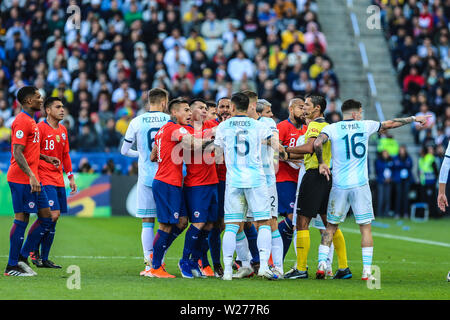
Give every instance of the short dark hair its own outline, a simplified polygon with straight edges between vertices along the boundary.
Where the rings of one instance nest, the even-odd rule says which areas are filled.
[[[341,112],[344,113],[348,111],[354,110],[358,110],[361,108],[362,108],[361,102],[351,99],[345,100],[341,107]]]
[[[48,107],[50,107],[52,103],[56,101],[63,102],[62,99],[61,99],[57,97],[49,97],[45,99],[44,104],[44,110]]]
[[[236,108],[236,110],[241,111],[246,111],[248,110],[249,102],[250,102],[248,96],[245,94],[240,92],[232,95],[231,100],[232,103],[235,104]]]
[[[203,104],[207,105],[207,103],[204,99],[200,98],[195,98],[191,100],[190,99],[189,104],[190,108],[194,103],[198,102],[205,103]]]
[[[213,101],[207,101],[206,104],[208,109],[212,107],[215,108],[216,108],[216,103]]]
[[[169,102],[168,107],[169,112],[171,112],[174,108],[178,108],[180,104],[188,104],[189,106],[189,102],[186,100],[182,98],[177,98],[173,99]]]
[[[320,95],[310,95],[305,98],[310,98],[314,106],[319,105],[320,107],[320,113],[322,114],[325,112],[327,104],[327,102],[324,96]]]
[[[18,90],[16,99],[23,105],[25,103],[25,99],[26,99],[30,96],[35,94],[36,91],[38,91],[38,88],[34,86],[25,86],[21,88]]]
[[[148,91],[148,98],[149,104],[156,104],[161,102],[161,100],[166,99],[168,98],[169,94],[167,90],[160,88],[154,88]]]
[[[241,92],[246,95],[249,99],[250,100],[257,100],[258,98],[258,97],[257,93],[254,92],[250,90],[245,90]]]
[[[230,100],[230,98],[228,97],[221,97],[221,98],[217,100],[217,106],[220,102],[220,101],[225,99]]]

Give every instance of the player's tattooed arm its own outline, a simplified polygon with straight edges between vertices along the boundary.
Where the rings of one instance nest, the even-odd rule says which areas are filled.
[[[219,146],[215,145],[215,153],[214,151],[215,157],[215,163],[218,164],[223,164],[224,162],[224,149]]]
[[[323,144],[325,144],[328,140],[328,136],[325,134],[321,132],[314,142],[314,150],[318,160],[318,163],[321,164],[323,163],[323,155],[322,157],[323,149]]]
[[[214,141],[214,140],[209,138],[203,139],[196,138],[190,134],[186,134],[188,135],[183,136],[182,141],[183,147],[186,149],[191,150],[195,150],[204,149]]]
[[[151,152],[150,159],[152,162],[156,162],[157,160],[157,156],[158,148],[155,144],[155,146],[152,150]]]
[[[30,180],[31,192],[40,192],[41,188],[40,184],[32,171],[29,166],[23,154],[25,147],[24,145],[17,144],[13,144],[13,152],[14,158],[20,169],[28,176]]]
[[[428,115],[424,116],[414,116],[403,118],[396,118],[391,120],[383,121],[381,124],[381,130],[383,130],[395,128],[400,127],[413,122],[419,122],[422,126],[426,125],[428,120],[431,116],[432,115]]]

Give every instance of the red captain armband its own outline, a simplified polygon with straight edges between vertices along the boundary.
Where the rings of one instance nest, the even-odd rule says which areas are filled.
[[[74,176],[73,172],[68,172],[67,175],[68,179],[70,179]]]

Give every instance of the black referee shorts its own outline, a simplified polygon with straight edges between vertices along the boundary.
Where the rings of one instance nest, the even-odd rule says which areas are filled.
[[[296,211],[298,215],[302,215],[311,218],[316,217],[317,214],[326,215],[329,196],[332,185],[332,180],[327,181],[325,176],[320,174],[318,169],[308,169],[303,177],[300,187],[299,192]]]

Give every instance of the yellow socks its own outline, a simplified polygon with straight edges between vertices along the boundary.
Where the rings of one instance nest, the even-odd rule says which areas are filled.
[[[300,271],[306,271],[308,252],[309,254],[310,244],[310,235],[309,230],[300,230],[298,231],[297,232],[297,240],[296,244],[297,250],[297,269]],[[345,242],[344,244],[344,249],[345,247]]]
[[[334,235],[333,239],[333,243],[337,254],[338,260],[339,269],[344,269],[348,267],[347,255],[346,250],[345,240],[342,231],[339,229],[337,229]],[[308,244],[309,246],[309,241]]]

